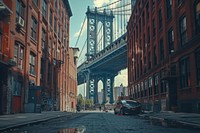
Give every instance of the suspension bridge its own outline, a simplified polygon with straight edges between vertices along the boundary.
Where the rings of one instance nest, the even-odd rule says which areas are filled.
[[[100,7],[92,8],[88,7],[79,35],[76,42],[75,47],[76,47],[79,41],[80,36],[82,33],[84,24],[87,23],[87,32],[86,39],[81,49],[79,57],[84,57],[80,60],[79,58],[77,74],[78,81],[78,85],[86,83],[86,98],[94,99],[93,100],[95,104],[99,103],[98,94],[98,82],[100,79],[103,83],[103,104],[107,102],[114,103],[113,96],[114,79],[118,74],[119,72],[127,67],[127,58],[126,35],[126,29],[127,23],[131,14],[133,5],[134,5],[135,1],[131,0],[118,0],[114,2]]]

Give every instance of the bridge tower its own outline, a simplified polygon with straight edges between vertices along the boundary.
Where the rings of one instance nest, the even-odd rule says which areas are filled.
[[[109,12],[111,13],[107,13],[105,9],[101,12],[97,11],[97,10],[96,6],[94,10],[90,10],[89,5],[86,13],[87,19],[87,50],[86,57],[87,55],[87,60],[89,60],[95,56],[98,52],[101,52],[98,49],[98,39],[97,41],[98,31],[99,33],[98,28],[103,28],[103,34],[101,38],[103,39],[103,45],[101,50],[102,50],[106,47],[112,43],[113,39],[113,19],[114,17],[112,11]],[[99,23],[103,24],[101,25],[103,26],[99,27]]]
[[[87,54],[86,52],[87,61],[91,60],[94,56],[103,50],[112,43],[113,39],[113,19],[114,17],[112,12],[111,10],[108,14],[105,9],[98,12],[96,7],[93,11],[89,7],[89,5],[86,13],[87,19]],[[97,73],[93,72],[89,72],[86,76],[88,77],[86,85],[86,97],[92,99],[93,99],[95,104],[98,103],[98,84],[99,78],[102,78],[102,73],[106,73],[104,72]],[[107,79],[107,78],[104,74],[103,81],[103,91],[104,89],[103,103],[107,102],[106,101],[106,96],[110,97],[110,102],[113,103],[113,84],[114,80],[112,79]],[[102,31],[101,37],[98,37],[100,30]],[[98,43],[101,42],[103,43]]]

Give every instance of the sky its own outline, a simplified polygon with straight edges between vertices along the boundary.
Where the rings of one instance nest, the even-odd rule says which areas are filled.
[[[69,0],[69,1],[73,16],[70,19],[70,47],[75,47],[77,41],[78,35],[79,37],[80,30],[84,21],[84,19],[86,16],[85,12],[86,13],[88,6],[90,6],[90,8],[99,7],[116,1],[118,0]],[[118,76],[115,77],[115,85],[113,86],[120,86],[121,82],[124,86],[127,86],[127,69],[126,69],[122,71],[120,71]],[[83,28],[82,33],[79,40],[77,44],[77,48],[78,46],[80,51],[81,50],[86,39],[86,35],[87,31],[86,32],[87,27],[86,22]],[[78,85],[78,95],[79,93],[83,94],[84,90],[84,85],[80,85],[79,87]],[[86,53],[84,51],[79,58],[79,64],[81,61],[82,63],[85,58],[84,54]],[[102,82],[99,82],[99,92],[101,88],[102,90]]]

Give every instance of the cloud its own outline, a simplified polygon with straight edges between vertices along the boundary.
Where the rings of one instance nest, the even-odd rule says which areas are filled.
[[[110,0],[94,0],[93,3],[95,7],[100,7],[104,5],[105,4],[111,3],[110,2]]]

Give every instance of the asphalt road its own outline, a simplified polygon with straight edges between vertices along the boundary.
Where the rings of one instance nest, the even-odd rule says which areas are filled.
[[[5,131],[4,133],[199,133],[199,131],[197,130],[187,129],[173,128],[165,126],[166,125],[162,126],[160,124],[156,124],[144,119],[139,118],[138,116],[134,116],[126,115],[125,116],[115,115],[111,112],[107,113],[103,112],[85,112],[81,113],[77,113],[75,114],[71,117],[65,117],[56,119],[41,123],[24,127],[13,129],[9,131]]]

